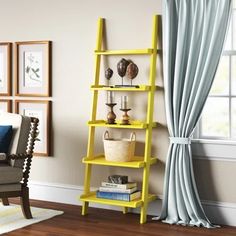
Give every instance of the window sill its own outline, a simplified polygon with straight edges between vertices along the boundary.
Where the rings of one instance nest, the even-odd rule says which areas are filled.
[[[192,139],[191,142],[194,143],[212,144],[221,145],[236,145],[236,140],[223,140],[217,139],[219,140],[215,139],[213,140],[211,139]]]
[[[193,140],[192,141],[192,152],[195,159],[209,160],[224,161],[236,161],[236,141],[222,140],[217,140],[199,139],[195,139]]]

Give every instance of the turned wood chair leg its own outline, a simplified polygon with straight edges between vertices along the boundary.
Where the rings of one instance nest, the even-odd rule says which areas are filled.
[[[2,203],[4,206],[8,206],[9,204],[8,198],[2,198]]]
[[[31,213],[29,199],[29,191],[28,187],[22,187],[22,195],[20,199],[21,199],[21,208],[25,218],[28,219],[29,219],[33,218]]]

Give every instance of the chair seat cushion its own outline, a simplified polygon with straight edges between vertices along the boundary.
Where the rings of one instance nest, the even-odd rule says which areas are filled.
[[[0,163],[0,185],[3,184],[19,183],[22,179],[23,177],[23,170],[20,168],[18,168],[10,166],[7,164]]]
[[[22,190],[21,189],[21,184],[19,183],[15,183],[13,184],[5,184],[1,185],[0,183],[0,193],[3,192],[18,191]]]
[[[11,141],[13,132],[12,127],[11,125],[0,125],[0,153],[8,153],[9,148]]]

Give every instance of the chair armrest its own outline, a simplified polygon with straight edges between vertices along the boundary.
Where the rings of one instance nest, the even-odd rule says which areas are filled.
[[[7,159],[7,155],[4,153],[0,153],[0,161],[6,161]]]
[[[7,160],[11,163],[12,160],[26,160],[24,161],[23,174],[22,185],[26,187],[27,187],[27,186],[29,175],[31,164],[32,158],[32,154],[28,153],[22,153],[18,154],[13,154],[7,155]]]
[[[5,159],[9,160],[7,161],[14,160],[26,159],[31,156],[31,154],[23,153],[19,153],[21,154],[13,154],[7,155],[7,158]]]

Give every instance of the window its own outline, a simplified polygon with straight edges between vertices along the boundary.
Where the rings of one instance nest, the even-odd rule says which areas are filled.
[[[197,137],[201,139],[224,140],[229,140],[236,141],[236,0],[234,0],[233,3],[232,15],[224,48],[223,54],[221,58],[213,85],[206,103],[202,115],[202,117],[199,123],[198,133]]]

